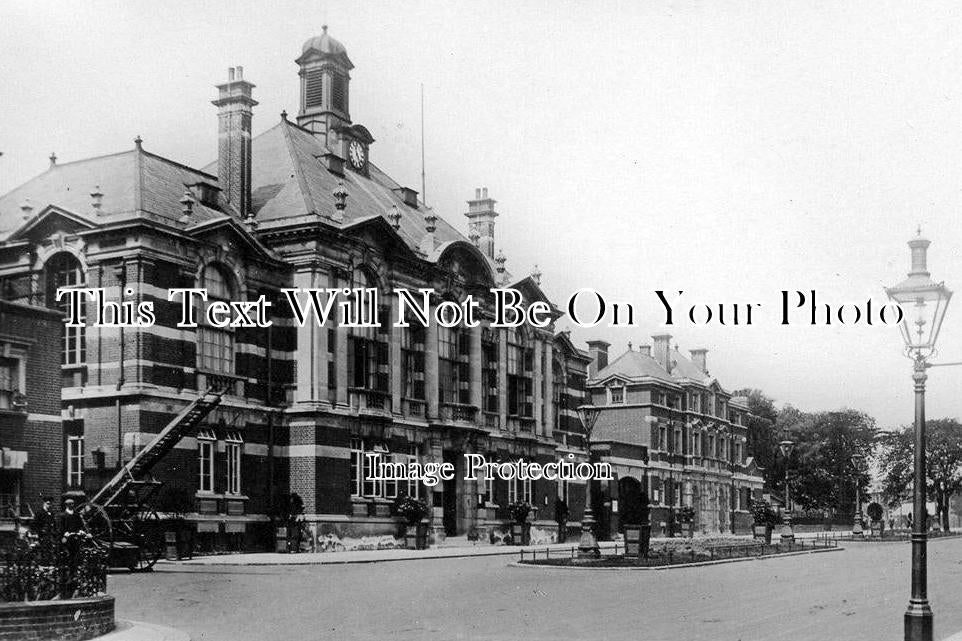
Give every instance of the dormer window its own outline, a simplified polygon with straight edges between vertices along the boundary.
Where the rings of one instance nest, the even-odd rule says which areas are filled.
[[[626,395],[624,386],[620,386],[618,387],[613,387],[609,388],[610,397],[609,398],[609,404],[624,404]]]

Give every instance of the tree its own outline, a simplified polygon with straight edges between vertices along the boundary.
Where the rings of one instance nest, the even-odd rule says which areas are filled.
[[[926,491],[927,499],[935,502],[937,514],[943,529],[949,529],[950,498],[962,488],[962,426],[957,420],[944,418],[926,422],[927,441],[926,446]],[[914,427],[906,427],[899,431],[887,433],[881,438],[878,458],[883,478],[883,491],[885,499],[892,506],[910,497],[914,475]]]
[[[745,388],[734,392],[733,396],[747,397],[750,415],[747,420],[747,450],[754,458],[756,463],[762,470],[762,474],[769,488],[780,487],[780,481],[773,476],[777,473],[776,465],[778,442],[775,426],[779,413],[774,405],[774,401],[760,390],[752,388]],[[784,478],[783,472],[780,478]]]
[[[795,444],[792,456],[788,464],[792,473],[792,499],[808,510],[824,510],[847,516],[855,512],[856,485],[863,494],[869,483],[869,477],[865,469],[857,468],[853,460],[856,455],[869,456],[877,434],[874,419],[860,411],[848,409],[810,414],[787,407],[779,416],[779,425]]]

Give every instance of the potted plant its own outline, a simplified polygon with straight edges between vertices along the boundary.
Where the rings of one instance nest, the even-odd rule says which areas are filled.
[[[883,519],[884,513],[884,508],[878,502],[872,502],[867,506],[866,511],[870,519],[871,535],[874,537],[881,537],[884,530],[884,523]]]
[[[512,543],[515,545],[527,545],[530,540],[530,523],[526,522],[531,510],[530,504],[523,502],[513,502],[508,505],[507,509],[512,521],[511,527]]]
[[[395,514],[404,519],[406,527],[404,535],[406,547],[410,549],[427,549],[428,524],[422,522],[429,512],[429,508],[424,502],[402,493],[395,500],[393,508]]]
[[[771,544],[772,533],[774,526],[778,524],[779,518],[773,507],[766,501],[752,501],[749,508],[753,518],[753,534],[754,538],[764,539],[766,544]]]

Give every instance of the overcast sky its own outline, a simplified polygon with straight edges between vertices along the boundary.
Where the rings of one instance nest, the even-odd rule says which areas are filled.
[[[246,77],[256,84],[255,134],[298,108],[297,58],[303,42],[327,24],[353,60],[351,113],[375,135],[371,159],[403,184],[420,188],[419,86],[425,84],[427,201],[462,230],[466,199],[482,185],[499,201],[497,240],[516,276],[541,267],[544,288],[560,305],[579,287],[593,287],[637,306],[639,328],[574,330],[575,339],[606,338],[616,355],[661,329],[654,289],[685,290],[686,303],[762,302],[751,326],[670,327],[682,349],[707,346],[709,368],[726,388],[759,387],[779,402],[810,410],[852,407],[868,411],[885,427],[912,420],[911,363],[902,356],[898,331],[884,326],[808,327],[801,312],[791,326],[779,325],[779,291],[815,289],[820,302],[885,301],[883,286],[901,281],[910,263],[906,242],[920,223],[931,241],[930,266],[933,277],[962,288],[962,134],[962,10],[954,3],[885,3],[673,3],[209,2],[11,3],[0,6],[0,193],[45,170],[52,150],[63,162],[128,149],[139,133],[147,150],[199,167],[216,156],[216,110],[210,103],[229,66],[244,65]],[[930,371],[928,417],[962,415],[962,368]],[[940,340],[942,361],[962,360],[962,301],[950,307]]]

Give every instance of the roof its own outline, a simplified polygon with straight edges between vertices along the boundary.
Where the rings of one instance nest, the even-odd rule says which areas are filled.
[[[321,216],[327,224],[345,228],[367,219],[378,217],[390,222],[389,214],[396,208],[400,214],[398,234],[411,249],[418,250],[426,234],[425,215],[437,213],[422,203],[416,208],[407,205],[396,189],[402,187],[376,166],[369,162],[369,177],[347,169],[342,177],[328,170],[321,159],[332,152],[317,136],[283,118],[279,123],[252,139],[252,207],[258,222],[258,231],[264,232],[276,227],[285,226],[299,217]],[[436,246],[457,241],[470,242],[442,217],[437,217],[435,235]],[[342,183],[348,195],[342,221],[335,220],[335,192]],[[216,160],[204,170],[216,171]]]
[[[706,374],[696,365],[676,348],[672,348],[669,357],[673,365],[671,374],[655,358],[643,352],[630,349],[609,364],[592,377],[592,382],[600,382],[612,377],[618,377],[632,382],[650,378],[670,383],[678,383],[682,381],[692,381],[707,385],[714,380]]]
[[[309,38],[302,46],[302,56],[297,61],[313,51],[324,56],[339,57],[346,65],[349,69],[354,67],[349,60],[345,46],[339,41],[330,36],[327,31],[328,29],[327,25],[322,25],[322,35]]]
[[[187,185],[206,182],[216,185],[216,177],[145,151],[139,145],[133,150],[66,163],[53,164],[44,172],[0,197],[0,241],[8,240],[18,230],[30,223],[21,207],[27,201],[32,208],[31,216],[37,215],[52,205],[68,212],[77,218],[98,225],[131,218],[145,217],[179,227],[185,226],[179,220],[182,214],[180,201]],[[194,206],[189,224],[195,224],[229,216],[197,201]],[[95,190],[102,194],[100,211],[94,209],[92,194]]]

